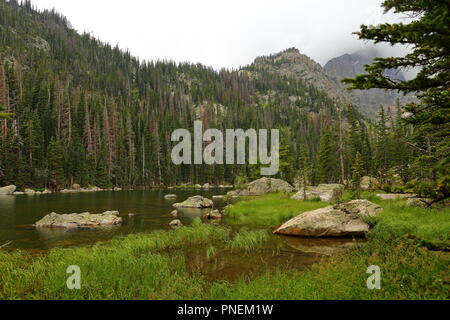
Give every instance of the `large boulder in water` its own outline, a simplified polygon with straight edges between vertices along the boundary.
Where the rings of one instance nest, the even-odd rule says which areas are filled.
[[[10,186],[1,187],[0,190],[0,195],[12,195],[15,191],[17,187],[13,185],[8,185]]]
[[[290,198],[297,200],[311,200],[316,198],[320,198],[321,200],[326,202],[333,201],[337,199],[342,197],[344,192],[344,186],[340,184],[321,184],[318,186],[310,186],[306,187],[306,191],[301,190]],[[305,197],[306,194],[306,199]]]
[[[212,208],[213,206],[213,201],[207,198],[200,196],[195,196],[189,198],[183,202],[174,204],[172,205],[176,208],[198,208],[202,209],[203,208]]]
[[[364,220],[365,217],[372,217],[377,215],[383,208],[367,200],[354,200],[349,202],[327,207],[312,211],[303,213],[285,223],[277,229],[274,233],[279,234],[295,236],[318,237],[334,237],[357,236],[361,236],[365,234],[369,231],[369,226]]]
[[[71,228],[94,227],[116,225],[122,223],[122,218],[118,217],[119,213],[118,211],[109,211],[99,214],[82,213],[80,214],[75,213],[69,214],[63,214],[51,213],[35,223],[34,227],[41,228],[45,227],[50,228]]]
[[[294,192],[294,187],[284,180],[265,177],[254,181],[248,184],[244,189],[235,191],[236,195],[243,196],[256,196],[265,194],[269,193],[286,192]]]

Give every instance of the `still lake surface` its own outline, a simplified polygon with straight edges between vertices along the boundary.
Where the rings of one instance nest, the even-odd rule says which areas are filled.
[[[36,195],[0,196],[0,244],[12,241],[9,247],[14,248],[45,250],[60,246],[77,246],[91,244],[100,241],[106,241],[117,235],[125,235],[133,233],[146,232],[157,229],[170,229],[168,224],[174,219],[169,213],[175,209],[171,205],[176,202],[180,202],[191,196],[200,195],[210,198],[214,195],[226,194],[227,189],[195,190],[159,190],[142,190],[128,191],[80,193]],[[60,214],[89,212],[94,213],[101,213],[109,210],[118,210],[123,218],[123,224],[117,226],[88,229],[36,229],[32,225],[46,215],[52,212]],[[197,216],[201,216],[201,210],[186,210],[178,217],[184,224],[189,224],[191,220]],[[221,209],[227,204],[221,200],[215,200],[215,207]],[[164,199],[165,194],[176,194],[178,199],[170,200]],[[129,216],[130,212],[135,216]]]

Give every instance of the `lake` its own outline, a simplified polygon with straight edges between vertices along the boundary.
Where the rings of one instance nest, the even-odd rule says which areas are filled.
[[[47,250],[57,246],[76,246],[108,240],[117,235],[124,235],[132,233],[145,232],[157,229],[170,229],[168,223],[174,219],[169,213],[175,209],[171,205],[176,202],[180,202],[191,196],[200,195],[210,198],[214,195],[226,194],[227,189],[195,190],[157,190],[118,191],[103,192],[36,195],[0,196],[0,245],[8,241],[12,241],[10,248]],[[88,212],[93,213],[101,213],[110,210],[118,210],[123,218],[123,225],[90,229],[36,229],[31,225],[53,211],[59,214]],[[202,215],[200,210],[184,210],[183,214],[177,218],[187,225],[194,217]],[[164,200],[164,194],[177,194],[177,200]],[[215,199],[215,207],[221,209],[227,204],[223,201]],[[128,216],[131,212],[135,216]]]

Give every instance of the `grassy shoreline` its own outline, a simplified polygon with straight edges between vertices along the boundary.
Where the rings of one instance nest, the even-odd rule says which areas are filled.
[[[216,255],[224,250],[243,257],[247,254],[259,255],[259,250],[268,242],[268,231],[293,214],[327,205],[320,202],[302,202],[288,199],[283,195],[269,195],[236,204],[229,212],[231,224],[254,224],[261,229],[235,231],[230,227],[214,226],[195,220],[192,226],[171,231],[158,231],[118,238],[89,247],[51,250],[47,256],[34,258],[20,251],[10,253],[0,252],[0,299],[245,299],[449,299],[449,253],[428,250],[424,243],[438,243],[448,245],[450,226],[448,219],[449,209],[429,210],[406,207],[404,201],[380,201],[367,197],[383,206],[384,212],[376,220],[367,242],[323,260],[304,271],[293,268],[284,268],[274,272],[263,272],[251,278],[243,276],[237,281],[208,281],[200,271],[188,272],[183,249],[199,250],[212,264]],[[69,265],[78,265],[82,271],[82,290],[68,290],[66,286],[67,275],[66,270]],[[367,268],[371,265],[378,265],[382,271],[382,290],[370,290],[366,288]]]

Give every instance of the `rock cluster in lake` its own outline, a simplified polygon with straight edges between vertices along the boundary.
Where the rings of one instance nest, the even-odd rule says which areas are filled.
[[[34,226],[38,228],[82,228],[95,227],[117,225],[122,223],[122,218],[118,216],[120,212],[116,211],[109,211],[99,214],[81,213],[63,214],[51,213],[35,223]]]
[[[303,213],[285,223],[277,229],[274,233],[279,234],[295,236],[316,237],[331,237],[360,236],[364,235],[369,231],[370,225],[364,220],[368,217],[373,217],[377,215],[382,211],[381,207],[367,200],[354,200],[349,202],[327,207],[312,211]]]
[[[209,199],[202,196],[193,196],[182,202],[173,204],[174,208],[197,208],[201,209],[206,208],[212,208],[213,206],[213,201]]]

